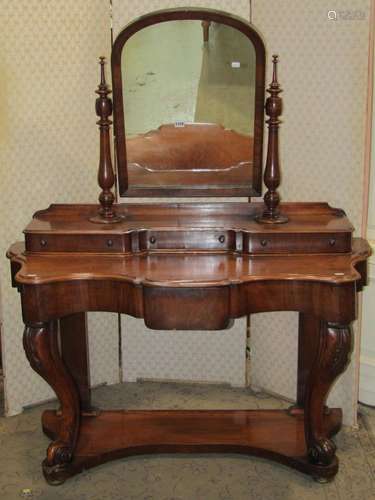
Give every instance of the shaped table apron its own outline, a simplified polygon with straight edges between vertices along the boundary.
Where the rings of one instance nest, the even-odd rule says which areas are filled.
[[[52,282],[40,284],[19,284],[21,293],[24,323],[29,324],[48,321],[83,311],[101,311],[122,313],[144,319],[147,326],[153,329],[174,330],[218,330],[227,328],[233,319],[255,313],[277,311],[296,311],[310,314],[332,323],[347,324],[355,319],[357,302],[356,295],[356,281],[351,281],[338,284],[320,281],[294,279],[250,281],[209,286],[208,285],[170,286],[143,284],[106,278],[107,279],[86,279]]]

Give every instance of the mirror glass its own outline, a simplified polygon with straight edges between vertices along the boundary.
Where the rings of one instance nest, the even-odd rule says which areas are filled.
[[[134,189],[171,189],[188,188],[192,190],[206,186],[213,188],[238,188],[252,186],[256,75],[256,50],[250,39],[240,31],[230,26],[214,22],[195,20],[173,20],[152,25],[138,31],[127,40],[121,53],[121,72],[126,141],[126,157],[128,173],[128,187]]]

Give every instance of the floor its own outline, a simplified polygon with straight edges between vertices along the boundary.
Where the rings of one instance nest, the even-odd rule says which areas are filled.
[[[46,484],[41,473],[40,464],[49,441],[40,430],[40,413],[44,408],[54,406],[50,404],[27,410],[22,415],[6,419],[0,417],[0,499],[7,500],[24,498],[48,500],[250,500],[313,500],[317,499],[342,500],[375,500],[375,410],[361,406],[360,430],[345,429],[335,438],[339,448],[340,470],[334,482],[323,485],[316,483],[308,477],[280,465],[256,458],[231,455],[170,455],[128,458],[100,466],[69,480],[61,486],[55,487]],[[263,394],[254,395],[247,389],[235,389],[225,386],[212,386],[142,382],[97,388],[93,393],[94,404],[102,407],[155,408],[277,408],[288,406],[284,402]]]

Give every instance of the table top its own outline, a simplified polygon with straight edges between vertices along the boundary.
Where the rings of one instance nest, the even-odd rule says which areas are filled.
[[[262,203],[183,203],[167,204],[118,204],[117,211],[122,217],[121,222],[114,224],[96,224],[89,221],[98,205],[51,205],[48,209],[37,212],[25,230],[25,244],[19,243],[12,246],[7,255],[20,267],[15,277],[18,283],[38,284],[77,280],[117,280],[139,285],[177,287],[219,286],[266,280],[301,280],[325,282],[336,284],[358,281],[364,270],[357,271],[359,263],[364,262],[371,252],[366,240],[352,238],[353,227],[342,210],[332,208],[325,203],[285,203],[283,209],[290,221],[286,224],[259,224],[253,219],[264,208]]]
[[[295,310],[310,313],[331,322],[348,323],[356,317],[356,293],[366,282],[366,260],[371,251],[365,239],[352,238],[353,227],[342,210],[334,209],[323,203],[290,203],[282,206],[289,219],[286,224],[258,224],[254,217],[263,210],[263,203],[154,204],[127,204],[116,207],[122,221],[112,224],[95,224],[89,220],[97,212],[97,205],[52,205],[49,209],[37,212],[25,231],[25,242],[14,244],[8,252],[12,267],[13,285],[19,287],[23,297],[23,317],[29,323],[44,321],[82,311],[101,310],[124,313],[143,318],[149,329],[218,330],[229,327],[231,319],[254,313],[281,310]]]
[[[17,282],[25,284],[37,284],[73,280],[95,280],[108,279],[155,286],[185,287],[216,286],[234,284],[242,282],[268,280],[302,280],[328,282],[337,284],[359,280],[361,276],[355,266],[365,260],[371,252],[366,240],[354,238],[352,253],[338,254],[296,255],[244,255],[231,252],[146,251],[142,253],[129,255],[96,253],[25,253],[24,243],[13,244],[8,253],[9,257],[21,265],[16,277]]]

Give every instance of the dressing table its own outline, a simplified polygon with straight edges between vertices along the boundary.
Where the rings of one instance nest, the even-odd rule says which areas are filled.
[[[254,27],[243,20],[221,12],[203,9],[176,9],[151,13],[131,23],[117,36],[112,49],[113,105],[116,166],[119,194],[123,197],[150,197],[151,202],[116,204],[113,190],[115,175],[111,160],[110,135],[112,104],[101,57],[101,76],[96,104],[100,134],[99,205],[53,205],[36,213],[25,231],[25,242],[12,244],[7,254],[11,262],[13,284],[20,292],[25,330],[23,339],[26,355],[33,369],[53,388],[60,403],[59,411],[47,410],[42,415],[43,430],[51,440],[42,469],[48,483],[57,485],[83,470],[122,456],[153,453],[228,452],[260,456],[283,463],[324,482],[333,478],[339,469],[333,437],[342,425],[341,409],[324,405],[333,382],[345,370],[352,348],[351,324],[357,314],[357,295],[366,282],[366,260],[371,250],[365,240],[352,237],[353,228],[343,211],[322,203],[280,203],[278,189],[280,182],[278,139],[282,103],[277,73],[278,58],[273,56],[273,76],[265,106],[268,126],[268,144],[264,180],[267,189],[262,202],[152,203],[152,197],[252,197],[261,196],[265,85],[265,45]],[[109,311],[143,318],[148,328],[168,330],[222,330],[230,327],[234,319],[258,312],[299,311],[297,402],[287,410],[222,410],[104,411],[91,407],[88,369],[86,315],[87,311]],[[182,107],[181,95],[191,100],[193,86],[196,94],[195,105],[170,120],[169,108],[153,122],[154,111],[146,104],[169,85],[173,111]],[[192,68],[200,77],[184,88],[169,57],[160,53],[163,37],[169,37],[167,45],[184,61],[196,58]],[[151,51],[155,67],[142,67],[142,50]],[[188,35],[201,47],[192,56],[183,41]],[[235,112],[227,112],[225,95]],[[140,115],[146,123],[140,130]],[[149,78],[149,84],[138,85]]]

